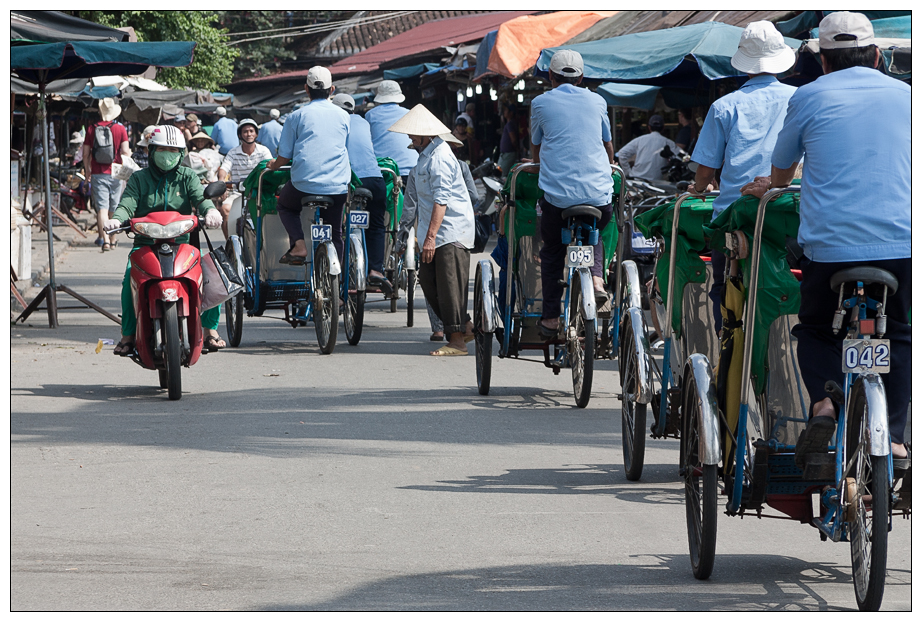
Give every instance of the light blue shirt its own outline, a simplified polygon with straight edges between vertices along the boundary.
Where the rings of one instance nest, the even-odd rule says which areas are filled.
[[[769,176],[771,172],[771,155],[779,132],[784,122],[787,105],[796,88],[779,82],[774,75],[760,75],[748,80],[740,89],[716,100],[709,110],[698,138],[692,158],[694,162],[715,169],[721,168],[720,183],[720,194],[713,202],[714,216],[720,213],[741,196],[740,189],[757,176]]]
[[[804,157],[798,241],[811,261],[834,262],[911,258],[911,88],[905,84],[867,67],[854,67],[827,74],[798,89],[789,102],[786,118],[773,152],[772,165],[786,170]]]
[[[322,195],[338,195],[347,193],[351,175],[346,145],[350,131],[349,116],[345,111],[331,103],[328,99],[314,100],[290,114],[284,125],[278,148],[278,155],[291,160],[291,183],[300,192]]]
[[[237,135],[237,123],[232,119],[225,117],[221,117],[213,126],[211,138],[217,143],[219,154],[225,155],[233,148],[239,145],[239,139]]]
[[[378,165],[376,156],[373,148],[370,127],[368,122],[360,116],[355,114],[349,114],[350,131],[347,143],[347,149],[351,168],[358,178],[382,178],[383,175]]]
[[[611,202],[613,184],[611,165],[603,144],[612,138],[606,103],[601,96],[587,89],[568,84],[563,84],[535,98],[531,108],[531,142],[540,146],[539,188],[544,191],[546,200],[559,209],[581,204],[601,206]]]
[[[387,131],[391,126],[410,111],[394,103],[386,103],[374,107],[365,114],[365,120],[369,122],[374,150],[377,157],[389,157],[396,162],[402,176],[407,175],[412,168],[417,165],[418,155],[416,151],[408,148],[410,141],[408,135]]]
[[[258,133],[257,142],[268,148],[273,158],[277,157],[278,153],[278,146],[282,131],[283,125],[273,118],[269,121],[263,124]]]
[[[420,241],[424,240],[428,231],[435,202],[446,206],[446,211],[436,237],[436,248],[456,241],[468,249],[473,248],[475,235],[473,208],[460,165],[447,143],[437,136],[419,155],[418,162],[415,168],[415,186],[417,202],[418,220],[417,236]]]

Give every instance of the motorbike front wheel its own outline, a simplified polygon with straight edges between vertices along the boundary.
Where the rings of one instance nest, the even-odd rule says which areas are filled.
[[[182,394],[181,363],[182,342],[179,324],[177,301],[164,302],[163,328],[164,360],[166,367],[166,375],[168,394],[169,399],[174,401],[180,399]]]

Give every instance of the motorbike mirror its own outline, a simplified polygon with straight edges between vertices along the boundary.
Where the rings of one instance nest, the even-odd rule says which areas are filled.
[[[204,199],[214,199],[223,195],[227,189],[225,182],[217,181],[218,182],[213,182],[207,185],[204,191]]]
[[[492,191],[497,194],[502,191],[503,185],[498,181],[494,179],[485,176],[482,180],[483,184],[488,187]]]

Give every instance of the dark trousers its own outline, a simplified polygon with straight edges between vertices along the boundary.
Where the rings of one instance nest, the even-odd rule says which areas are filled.
[[[419,264],[419,282],[427,301],[443,324],[445,334],[466,332],[466,325],[470,318],[467,309],[469,286],[470,250],[461,248],[449,243],[436,248],[433,262]]]
[[[369,270],[383,273],[385,238],[386,198],[386,186],[383,178],[379,177],[361,178],[362,187],[372,192],[372,197],[367,206],[370,217],[369,227],[366,234],[366,243],[368,254],[368,266]]]
[[[711,265],[713,273],[713,279],[711,288],[709,292],[709,297],[712,303],[712,310],[717,334],[719,335],[722,327],[721,303],[725,282],[725,275],[727,256],[720,251],[714,250],[711,253]]]
[[[842,342],[846,333],[845,327],[836,335],[831,328],[834,313],[838,306],[838,293],[830,288],[830,278],[836,271],[855,266],[874,266],[887,270],[895,275],[899,283],[898,291],[886,300],[887,329],[885,338],[890,340],[891,352],[890,362],[891,372],[881,375],[887,395],[891,440],[896,443],[903,443],[911,392],[911,327],[908,322],[911,302],[911,259],[829,263],[812,262],[805,257],[800,260],[802,270],[800,323],[791,330],[798,341],[797,353],[802,375],[811,399],[811,416],[813,405],[826,397],[825,384],[829,379],[844,384],[842,369]]]
[[[564,269],[566,261],[566,245],[562,244],[561,231],[567,227],[567,222],[560,216],[563,210],[549,203],[542,197],[540,201],[542,212],[540,223],[540,231],[543,245],[540,251],[542,287],[543,297],[542,318],[546,319],[559,318],[561,311],[560,305],[564,288],[560,281],[564,278]],[[613,211],[612,203],[596,207],[602,211],[602,215],[596,225],[600,233],[599,241],[594,247],[594,264],[590,270],[593,276],[603,277],[604,248],[601,239],[601,231],[611,220]]]
[[[291,247],[295,245],[296,241],[305,239],[301,221],[302,204],[301,199],[311,193],[304,193],[295,188],[289,180],[280,191],[277,205],[280,219],[289,236]],[[332,241],[341,262],[344,248],[342,230],[343,215],[347,194],[329,195],[334,201],[333,207],[318,209],[324,224],[332,225]],[[309,250],[310,245],[307,239]]]

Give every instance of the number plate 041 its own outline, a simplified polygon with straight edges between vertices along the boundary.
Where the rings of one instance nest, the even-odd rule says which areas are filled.
[[[844,373],[860,373],[864,372],[885,373],[890,372],[890,345],[889,340],[873,339],[845,339],[843,343],[842,369]]]
[[[591,246],[567,246],[566,266],[570,268],[591,267],[594,262],[594,248]]]
[[[311,225],[311,238],[313,242],[324,242],[332,240],[332,225]]]

